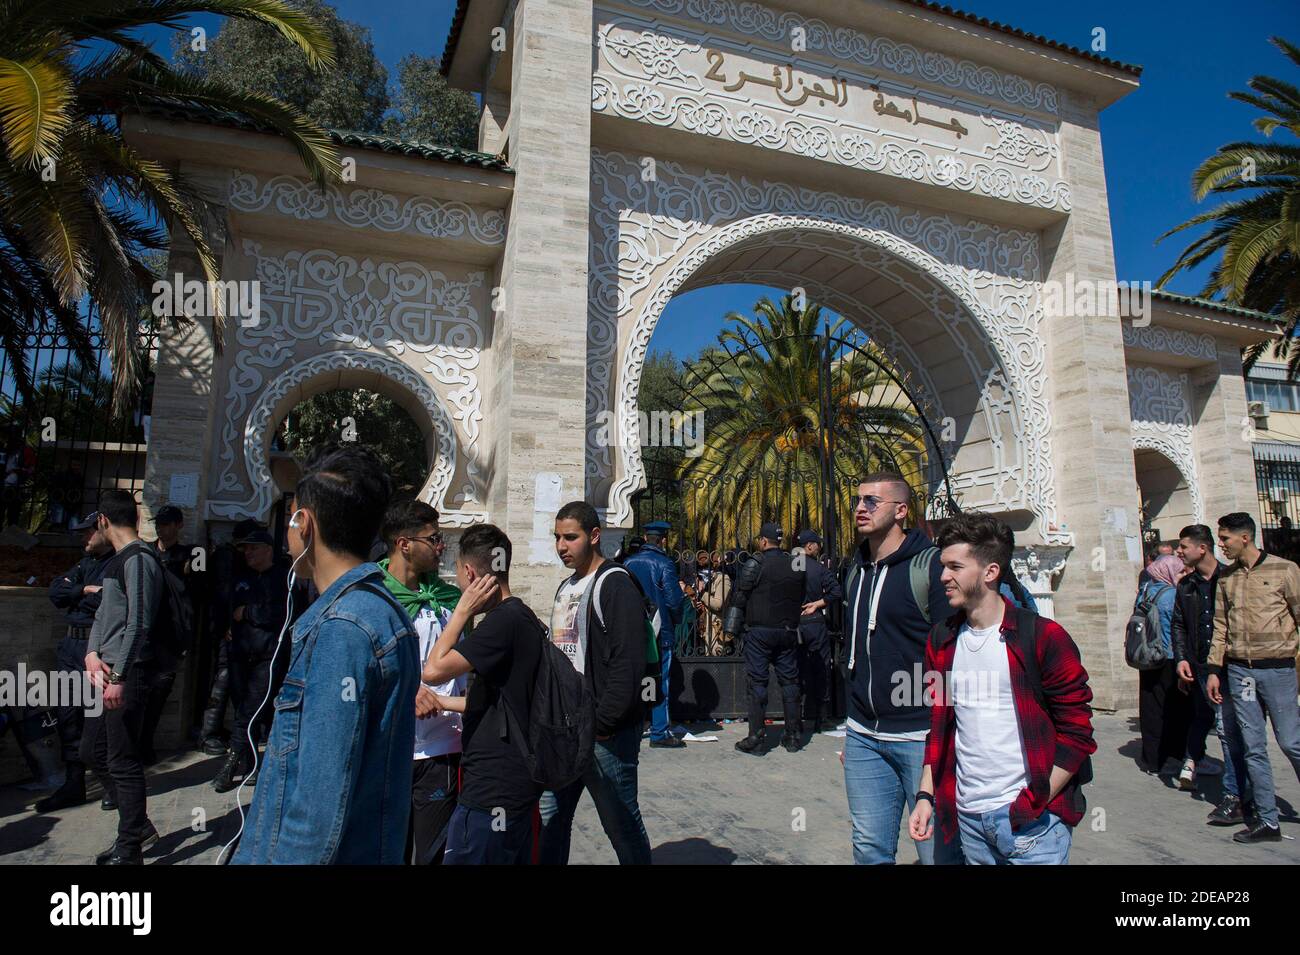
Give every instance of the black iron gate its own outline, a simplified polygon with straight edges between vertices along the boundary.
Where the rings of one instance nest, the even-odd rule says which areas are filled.
[[[654,416],[663,409],[643,407],[643,455],[647,486],[634,497],[635,523],[627,545],[634,548],[647,523],[668,521],[670,555],[675,556],[690,609],[679,632],[671,682],[673,718],[686,720],[743,715],[746,697],[742,647],[722,634],[722,616],[738,563],[747,558],[762,522],[774,521],[782,527],[787,549],[804,529],[818,532],[824,543],[821,559],[837,573],[856,543],[851,506],[859,478],[876,470],[902,473],[913,490],[913,515],[943,516],[955,510],[938,438],[909,384],[857,327],[845,321],[820,327],[815,308],[801,315],[785,312],[785,323],[738,319],[700,359],[682,365],[678,418]],[[837,659],[842,642],[838,606],[828,616]],[[683,441],[665,441],[664,422],[679,424]],[[781,696],[774,684],[769,695],[772,712],[779,710]],[[841,688],[834,688],[833,712],[843,713]]]

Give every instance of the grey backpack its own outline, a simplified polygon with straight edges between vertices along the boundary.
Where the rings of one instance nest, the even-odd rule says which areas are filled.
[[[1170,586],[1166,584],[1159,588],[1146,587],[1139,597],[1127,624],[1125,640],[1125,659],[1129,666],[1139,670],[1157,669],[1167,661],[1157,599]]]

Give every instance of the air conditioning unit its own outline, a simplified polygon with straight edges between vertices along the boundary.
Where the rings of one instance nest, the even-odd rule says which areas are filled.
[[[1268,402],[1264,400],[1253,400],[1248,402],[1248,416],[1254,419],[1268,418],[1270,412]]]

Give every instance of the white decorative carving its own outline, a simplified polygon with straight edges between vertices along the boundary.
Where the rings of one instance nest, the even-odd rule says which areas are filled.
[[[1183,330],[1150,325],[1139,326],[1125,320],[1121,325],[1123,340],[1126,346],[1208,361],[1218,361],[1217,340],[1210,334],[1197,334]]]
[[[380,354],[404,355],[409,351],[422,355],[425,375],[444,386],[467,453],[473,451],[482,423],[482,398],[477,371],[485,336],[474,297],[485,281],[483,272],[469,273],[465,281],[452,280],[417,263],[360,259],[321,249],[287,252],[282,256],[264,255],[260,243],[244,240],[244,253],[254,261],[255,276],[261,284],[260,311],[255,322],[235,328],[235,351],[227,379],[218,457],[219,470],[211,492],[214,498],[240,498],[256,487],[247,459],[239,469],[235,449],[241,445],[252,401],[268,380],[293,359],[300,344],[373,350]]]
[[[1187,373],[1172,373],[1153,367],[1129,366],[1127,370],[1133,448],[1157,451],[1169,460],[1180,472],[1188,488],[1196,521],[1204,523],[1205,517],[1193,443],[1193,417],[1188,399],[1189,379]]]
[[[229,192],[229,207],[240,211],[257,212],[272,206],[279,213],[301,220],[333,218],[342,223],[357,228],[374,228],[388,232],[411,230],[428,237],[453,239],[468,238],[485,245],[499,245],[505,242],[506,216],[501,210],[426,196],[402,197],[376,189],[358,188],[346,191],[331,185],[324,193],[310,181],[286,175],[277,176],[261,184],[254,175],[233,171]]]
[[[919,116],[918,91],[837,67],[833,85],[844,101],[827,104],[818,99],[791,106],[777,98],[770,81],[761,78],[750,93],[733,92],[733,86],[704,85],[705,53],[756,57],[766,68],[770,55],[748,46],[655,21],[624,15],[597,25],[598,71],[591,86],[594,111],[797,154],[996,198],[1067,211],[1071,208],[1069,183],[1043,174],[1057,165],[1059,151],[1054,134],[1027,116],[1002,113],[941,94],[924,93],[925,106],[966,119],[965,142],[947,129],[936,135],[930,123],[891,128],[867,105],[871,91],[911,97],[911,107]]]
[[[872,69],[884,70],[954,89],[998,99],[1013,105],[1053,113],[1057,112],[1057,92],[1053,86],[1012,74],[880,36],[871,36],[851,28],[833,26],[825,21],[743,0],[620,0],[627,5],[687,19],[694,23],[716,25],[741,36],[761,38],[788,50],[793,28],[802,29],[809,52]]]
[[[330,371],[349,369],[373,371],[411,391],[428,414],[432,423],[435,444],[432,470],[418,497],[441,509],[446,492],[456,468],[456,446],[449,417],[438,398],[424,380],[404,362],[370,351],[335,350],[318,354],[281,372],[260,393],[244,421],[242,444],[251,493],[240,501],[213,500],[208,504],[211,517],[230,519],[264,518],[272,504],[274,486],[267,458],[269,431],[277,423],[271,420],[277,405],[295,389]]]
[[[619,475],[608,493],[608,523],[616,526],[630,520],[630,496],[643,480],[639,446],[619,446],[617,470],[610,450],[595,440],[597,413],[610,408],[620,416],[623,435],[636,436],[636,400],[641,368],[655,323],[668,300],[715,255],[760,236],[819,235],[835,239],[838,249],[861,248],[859,263],[910,287],[946,325],[985,394],[985,414],[996,416],[1009,410],[1016,425],[1008,434],[1019,446],[996,477],[998,499],[1037,513],[1047,543],[1068,543],[1071,535],[1057,530],[1044,345],[1037,331],[1040,318],[1038,243],[1034,234],[902,209],[894,205],[713,172],[689,173],[676,163],[659,159],[653,181],[643,181],[635,158],[597,150],[593,151],[590,284],[587,477],[592,494],[603,495],[608,481]],[[967,339],[978,341],[988,358],[971,353]],[[844,315],[863,321],[862,309],[845,310]],[[990,420],[990,435],[1009,432]],[[937,397],[931,382],[924,390]]]

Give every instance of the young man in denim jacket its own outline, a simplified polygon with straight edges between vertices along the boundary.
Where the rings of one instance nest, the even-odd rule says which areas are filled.
[[[274,705],[275,713],[261,774],[234,863],[347,864],[402,864],[410,810],[415,719],[414,702],[420,675],[417,642],[409,617],[385,587],[382,569],[364,560],[383,520],[389,497],[389,482],[377,458],[364,447],[327,447],[312,460],[298,486],[287,537],[296,572],[312,579],[320,595],[294,625],[291,646],[279,649],[290,654],[289,670]]]

